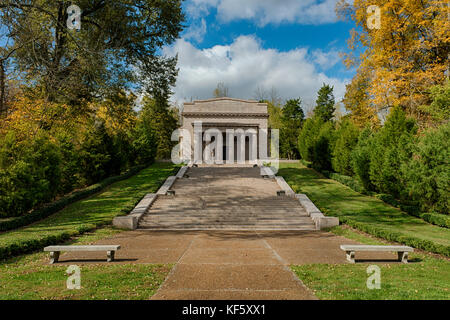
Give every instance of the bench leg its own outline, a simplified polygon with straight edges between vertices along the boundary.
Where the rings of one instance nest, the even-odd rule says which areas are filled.
[[[50,264],[53,264],[58,262],[60,253],[59,251],[54,251],[56,252],[50,252]]]
[[[107,262],[111,262],[114,261],[115,251],[108,251],[107,254]]]
[[[406,264],[407,262],[408,264],[408,252],[398,252],[398,261],[399,261]]]
[[[347,261],[351,263],[355,263],[355,252],[353,251],[347,251],[346,254]]]

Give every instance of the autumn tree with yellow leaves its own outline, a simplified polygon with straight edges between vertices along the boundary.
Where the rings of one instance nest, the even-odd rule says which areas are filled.
[[[344,60],[347,66],[356,66],[358,70],[356,76],[347,88],[347,93],[344,101],[347,108],[355,112],[358,122],[368,122],[372,117],[373,112],[377,112],[397,105],[402,107],[408,115],[414,117],[422,125],[428,121],[429,115],[421,106],[430,104],[432,99],[429,88],[436,85],[442,85],[449,76],[450,32],[450,8],[448,1],[436,0],[354,0],[353,5],[348,4],[345,0],[341,0],[337,5],[336,10],[339,17],[353,20],[358,28],[351,31],[351,37],[348,42],[351,53],[346,55]],[[374,28],[367,20],[373,18],[374,12],[368,8],[374,5],[379,8],[379,28]],[[362,112],[368,112],[367,116],[361,117]]]

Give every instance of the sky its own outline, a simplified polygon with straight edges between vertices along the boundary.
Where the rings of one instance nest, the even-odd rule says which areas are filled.
[[[257,90],[269,92],[274,87],[282,99],[301,98],[306,108],[314,104],[318,90],[324,83],[333,85],[337,103],[341,100],[345,92],[345,85],[351,80],[355,71],[346,69],[338,53],[347,51],[346,42],[354,25],[350,22],[338,21],[334,10],[337,0],[185,0],[183,5],[186,16],[185,29],[174,43],[163,48],[163,53],[168,56],[178,55],[178,63],[179,73],[172,101],[179,104],[185,101],[212,98],[214,90],[219,82],[224,83],[229,89],[229,96],[244,99],[255,99]]]

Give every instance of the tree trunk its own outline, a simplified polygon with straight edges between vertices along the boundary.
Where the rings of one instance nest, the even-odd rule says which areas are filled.
[[[0,60],[0,116],[6,116],[7,112],[6,102],[5,91],[6,93],[5,86],[5,75],[4,60]]]

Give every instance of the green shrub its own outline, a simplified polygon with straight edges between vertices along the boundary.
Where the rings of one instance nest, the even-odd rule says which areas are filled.
[[[54,198],[58,191],[61,178],[60,166],[61,162],[61,157],[58,146],[50,140],[48,135],[43,132],[38,132],[34,138],[20,143],[13,134],[7,134],[5,143],[0,148],[0,216],[6,217],[19,216],[27,212],[36,205],[49,201]]]
[[[428,213],[424,213],[420,214],[420,217],[424,220],[435,225],[442,226],[440,227],[450,228],[450,217],[447,215],[440,214],[438,213],[430,212]]]
[[[306,120],[304,123],[303,127],[300,131],[298,142],[298,149],[300,153],[302,159],[308,161],[312,161],[314,157],[314,147],[322,125],[323,125],[323,121],[318,117],[314,117]]]
[[[388,194],[376,194],[375,197],[382,201],[391,205],[395,207],[399,207],[400,204],[392,195]]]
[[[106,177],[113,171],[112,168],[115,162],[112,160],[113,140],[107,133],[103,123],[93,125],[84,135],[82,143],[79,152],[79,164],[83,169],[83,174],[88,184],[95,183]]]
[[[176,143],[176,142],[171,141],[171,136],[173,132],[178,126],[178,114],[176,110],[170,107],[168,101],[161,99],[151,99],[147,97],[143,99],[143,105],[141,113],[141,118],[146,128],[151,128],[154,136],[153,140],[156,145],[156,159],[170,159],[172,150]]]
[[[313,168],[319,171],[325,171],[323,170],[331,171],[332,167],[331,162],[332,156],[334,140],[334,124],[331,122],[327,122],[322,124],[319,131],[318,135],[314,141],[313,146],[313,153],[312,162]]]
[[[60,150],[62,161],[60,168],[61,172],[61,180],[59,184],[58,193],[61,194],[66,194],[79,187],[82,186],[82,175],[80,171],[79,160],[78,155],[74,141],[74,136],[66,132],[58,132],[56,135],[56,139]]]
[[[353,190],[360,193],[364,194],[368,193],[367,192],[364,188],[361,183],[352,177],[343,175],[336,173],[330,173],[328,177],[339,182],[344,185],[348,186],[349,187]]]
[[[289,99],[285,104],[282,109],[281,125],[280,132],[280,155],[282,158],[293,159],[299,159],[300,155],[298,149],[298,137],[302,124],[304,120],[304,114],[303,110],[301,106],[302,102],[301,99]]]
[[[405,174],[407,177],[407,188],[412,198],[420,203],[422,211],[436,211],[443,214],[448,214],[450,206],[450,167],[449,163],[450,155],[450,122],[441,126],[437,129],[432,129],[420,138],[418,143],[413,148],[413,156],[411,161],[405,165]]]
[[[136,163],[140,164],[152,162],[155,158],[156,154],[156,149],[155,136],[154,131],[148,123],[140,119],[137,124],[133,132],[133,139],[132,146],[133,154],[135,155],[134,160]]]
[[[339,125],[336,131],[336,140],[333,149],[332,159],[332,163],[334,171],[344,175],[350,176],[354,174],[351,161],[351,155],[352,151],[355,147],[358,141],[359,132],[358,128],[354,125],[352,121],[348,119],[344,119]]]
[[[415,141],[415,136],[417,129],[414,120],[406,118],[405,114],[399,107],[395,107],[391,111],[384,125],[381,129],[375,136],[373,147],[371,152],[370,165],[370,171],[369,169],[371,183],[375,186],[376,191],[383,193],[391,194],[397,198],[408,198],[405,189],[406,181],[402,170],[402,166],[409,161],[412,155],[412,146]]]
[[[372,130],[367,126],[359,135],[357,143],[351,154],[351,160],[352,168],[356,176],[366,190],[373,190],[373,186],[370,179],[370,161],[374,134]]]

